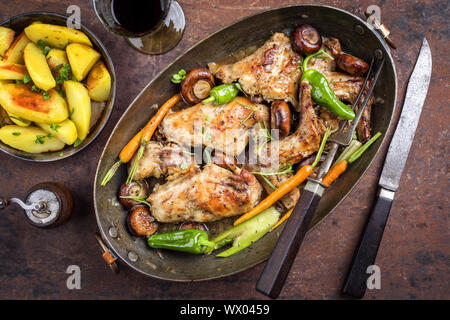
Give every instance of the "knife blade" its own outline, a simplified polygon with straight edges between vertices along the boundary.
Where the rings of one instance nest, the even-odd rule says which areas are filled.
[[[345,281],[342,292],[347,295],[359,298],[364,296],[367,286],[369,266],[374,265],[376,257],[392,204],[404,168],[406,163],[426,97],[431,76],[432,66],[431,50],[425,37],[422,44],[418,58],[408,83],[407,89],[400,118],[386,156],[379,182],[379,188],[371,214],[368,220],[354,255],[349,272]]]
[[[425,37],[415,66],[409,81],[406,93],[402,112],[398,124],[387,153],[379,184],[384,188],[395,192],[398,188],[400,179],[412,144],[424,102],[426,97],[431,75],[432,63],[431,50]]]

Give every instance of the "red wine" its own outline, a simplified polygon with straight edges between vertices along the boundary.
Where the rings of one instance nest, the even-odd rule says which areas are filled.
[[[164,16],[165,4],[168,1],[160,0],[142,0],[138,1],[132,0],[112,0],[112,11],[115,22],[128,31],[137,34],[145,33],[150,31],[157,26],[160,21]]]

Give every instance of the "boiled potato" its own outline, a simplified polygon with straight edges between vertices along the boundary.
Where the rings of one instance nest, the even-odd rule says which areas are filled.
[[[6,52],[4,57],[4,61],[6,62],[20,64],[24,64],[23,55],[24,50],[27,44],[31,42],[27,37],[23,31],[14,41]]]
[[[69,80],[70,81],[65,81],[63,85],[67,98],[71,115],[70,119],[73,121],[77,129],[78,138],[81,140],[84,140],[89,132],[89,128],[91,115],[91,101],[89,97],[88,90],[81,83]]]
[[[63,121],[68,118],[68,111],[66,101],[53,89],[48,92],[50,96],[46,101],[42,93],[32,91],[30,85],[16,84],[5,84],[0,89],[0,104],[8,113],[13,114],[21,118],[35,122],[50,123],[58,123]]]
[[[46,59],[41,50],[37,45],[33,43],[28,43],[24,51],[24,59],[26,67],[29,73],[31,78],[36,86],[41,89],[47,91],[56,86],[56,82],[52,74]]]
[[[0,56],[4,57],[4,55],[6,51],[10,46],[14,39],[15,32],[11,29],[1,26],[0,27]]]
[[[82,44],[74,43],[67,46],[66,50],[68,59],[72,70],[72,72],[78,81],[82,81],[88,73],[92,67],[101,57],[100,53],[88,46]]]
[[[60,123],[54,124],[36,123],[38,126],[47,132],[55,136],[66,144],[71,145],[76,141],[77,137],[77,130],[75,124],[71,120],[67,119]]]
[[[111,78],[109,73],[106,67],[102,61],[98,61],[94,66],[88,76],[87,81],[87,86],[89,91],[89,95],[91,99],[96,101],[101,102],[108,100],[110,94],[111,86]]]
[[[8,113],[8,116],[13,123],[19,126],[23,127],[27,127],[31,125],[31,121],[27,120],[10,113]]]
[[[28,74],[27,68],[23,65],[11,63],[3,61],[0,61],[0,79],[3,80],[23,80],[24,76]]]
[[[58,49],[51,49],[48,53],[46,57],[49,67],[53,70],[58,68],[59,67],[69,63],[66,52],[64,50]]]
[[[49,24],[37,23],[39,24],[33,24],[27,27],[24,31],[30,40],[36,43],[40,40],[44,41],[47,44],[52,47],[60,49],[64,49],[68,44],[73,43],[79,43],[84,44],[88,46],[92,46],[92,44],[88,37],[81,31],[75,29],[71,29],[64,26],[55,25]]]
[[[0,129],[0,140],[4,143],[16,149],[31,153],[39,153],[60,150],[64,148],[65,144],[53,135],[48,133],[42,129],[37,127],[26,127],[26,128],[14,125],[6,125]]]

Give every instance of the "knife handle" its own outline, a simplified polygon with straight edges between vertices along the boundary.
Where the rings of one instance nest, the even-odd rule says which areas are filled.
[[[384,188],[380,188],[374,203],[373,209],[354,255],[353,260],[342,290],[343,294],[358,298],[363,298],[367,286],[366,282],[369,276],[367,273],[367,268],[375,263],[376,256],[380,245],[395,193]]]
[[[320,185],[317,186],[321,188],[319,193],[311,192],[305,188],[293,212],[288,220],[268,261],[256,285],[257,290],[273,299],[277,298],[285,282],[300,246],[308,229],[309,225],[319,203],[323,189]]]

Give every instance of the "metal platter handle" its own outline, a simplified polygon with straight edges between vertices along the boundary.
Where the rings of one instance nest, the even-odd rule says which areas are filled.
[[[117,262],[116,263],[117,258],[109,249],[103,241],[102,237],[97,233],[95,233],[95,237],[98,243],[103,251],[102,257],[109,266],[112,271],[117,274],[119,272],[119,268]]]

